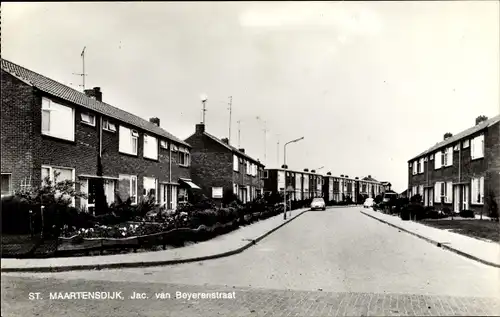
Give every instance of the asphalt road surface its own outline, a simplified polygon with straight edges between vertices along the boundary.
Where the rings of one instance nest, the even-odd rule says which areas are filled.
[[[2,317],[13,316],[282,316],[371,315],[500,315],[500,269],[489,267],[440,248],[359,213],[359,208],[332,208],[325,211],[308,212],[270,235],[259,243],[240,254],[225,258],[195,263],[149,268],[51,273],[16,273],[2,274]],[[121,292],[122,298],[101,300],[81,299],[49,299],[56,292]],[[39,299],[30,300],[30,293],[39,293]],[[141,299],[129,299],[136,292]],[[222,296],[227,298],[201,298]]]

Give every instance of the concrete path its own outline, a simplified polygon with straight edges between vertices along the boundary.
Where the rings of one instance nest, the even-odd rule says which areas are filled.
[[[86,270],[111,268],[137,267],[176,264],[211,259],[232,255],[243,251],[263,238],[308,210],[308,208],[291,211],[292,218],[287,215],[288,219],[284,221],[282,214],[245,226],[226,234],[214,238],[210,240],[190,245],[184,247],[161,251],[110,255],[36,259],[1,259],[1,272],[51,272],[75,270]]]
[[[374,211],[371,209],[360,209],[362,213],[406,232],[414,235],[436,245],[482,263],[500,268],[500,243],[490,242],[485,241],[448,231],[431,227],[412,221],[403,221],[398,217]]]

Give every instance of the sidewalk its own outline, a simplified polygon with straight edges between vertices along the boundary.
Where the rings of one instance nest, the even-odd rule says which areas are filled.
[[[283,214],[278,215],[240,228],[236,230],[209,240],[179,248],[161,251],[122,254],[98,256],[69,257],[61,258],[31,259],[1,259],[1,272],[54,272],[78,270],[108,269],[112,268],[139,267],[167,265],[198,261],[218,258],[240,253],[292,220],[309,210],[309,208],[304,208],[291,211],[292,218],[287,211],[287,220],[283,220]]]
[[[416,236],[438,246],[466,257],[488,265],[500,268],[500,243],[490,242],[480,240],[456,233],[431,227],[412,221],[404,221],[397,217],[368,209],[364,209],[359,211],[368,216],[376,219],[389,225]]]

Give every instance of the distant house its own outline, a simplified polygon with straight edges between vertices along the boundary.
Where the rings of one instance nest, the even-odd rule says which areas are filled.
[[[205,125],[201,123],[196,125],[194,134],[187,138],[185,142],[189,143],[192,147],[191,152],[192,157],[191,166],[191,174],[194,182],[200,186],[204,194],[210,198],[220,198],[221,195],[231,192],[235,195],[244,203],[254,200],[259,194],[263,194],[264,185],[263,180],[264,165],[258,160],[246,154],[244,148],[238,149],[230,145],[227,138],[220,139],[212,135],[205,131]]]
[[[401,194],[400,192],[400,197],[405,198],[409,197],[408,196],[407,194],[408,190],[403,191]]]
[[[88,195],[88,199],[75,199],[73,205],[87,211],[94,211],[96,186],[103,182],[107,204],[113,203],[117,195],[124,200],[130,198],[134,205],[148,194],[152,195],[158,204],[164,204],[171,209],[175,209],[179,200],[185,200],[190,186],[190,145],[161,128],[159,118],[152,118],[148,121],[102,101],[102,90],[98,87],[80,92],[42,75],[6,60],[1,60],[1,178],[2,196],[11,194],[16,190],[40,184],[47,177],[54,181],[70,180],[77,183],[76,189]]]
[[[392,186],[392,184],[390,182],[386,181],[381,181],[381,183],[383,187],[384,191],[390,191]]]
[[[408,161],[408,193],[410,197],[416,194],[422,195],[425,206],[437,205],[450,208],[456,212],[463,210],[471,210],[488,212],[488,196],[492,194],[500,205],[500,114],[490,119],[483,117],[478,117],[474,126],[454,135],[450,133],[445,134],[443,140]]]

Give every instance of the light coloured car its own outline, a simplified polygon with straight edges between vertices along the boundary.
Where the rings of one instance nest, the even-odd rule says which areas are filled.
[[[311,210],[321,209],[322,210],[326,210],[326,206],[325,202],[323,198],[314,198],[312,201],[310,206]]]
[[[363,206],[365,207],[363,208],[368,208],[373,207],[374,203],[374,199],[372,198],[367,198],[365,201]]]

